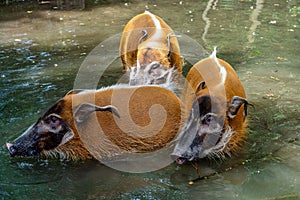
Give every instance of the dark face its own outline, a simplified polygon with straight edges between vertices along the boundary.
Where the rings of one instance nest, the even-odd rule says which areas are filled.
[[[11,156],[33,156],[38,155],[42,152],[52,150],[65,143],[72,139],[74,135],[73,130],[69,128],[67,124],[58,114],[50,113],[51,109],[34,124],[30,127],[18,138],[12,144],[7,142],[7,147]],[[52,107],[57,109],[57,106]]]
[[[185,126],[182,134],[173,152],[172,156],[176,159],[177,163],[182,164],[187,161],[191,161],[197,158],[202,158],[213,152],[218,148],[224,134],[224,127],[226,112],[226,102],[221,98],[216,97],[212,98],[209,96],[203,96],[194,101],[191,113],[188,121]]]

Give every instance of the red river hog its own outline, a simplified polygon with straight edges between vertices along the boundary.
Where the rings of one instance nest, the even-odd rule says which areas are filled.
[[[222,157],[238,151],[245,138],[246,128],[246,119],[248,102],[247,102],[244,88],[234,69],[226,61],[216,58],[216,48],[211,56],[200,61],[193,66],[188,73],[182,95],[182,99],[188,118],[181,134],[172,154],[177,163],[181,164],[187,161],[191,161],[198,158],[218,156],[216,157]]]
[[[117,154],[123,151],[136,152],[151,152],[156,150],[162,148],[176,137],[182,123],[181,114],[181,103],[179,98],[171,91],[163,87],[157,86],[135,86],[118,85],[97,90],[75,90],[70,92],[60,99],[17,139],[12,143],[7,143],[6,145],[11,156],[33,156],[37,155],[46,156],[54,156],[66,159],[77,159],[108,158]],[[95,154],[90,154],[92,150]]]
[[[168,24],[159,17],[147,11],[142,14],[140,14],[131,19],[124,28],[120,43],[120,54],[124,71],[129,71],[130,75],[130,85],[153,84],[162,84],[171,81],[176,77],[177,73],[181,74],[182,68],[179,45],[175,34]]]

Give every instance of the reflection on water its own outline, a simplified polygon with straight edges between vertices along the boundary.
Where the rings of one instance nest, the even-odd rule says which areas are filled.
[[[11,7],[5,7],[0,15],[0,90],[0,145],[0,199],[25,199],[40,198],[42,193],[44,199],[106,199],[273,199],[299,199],[300,177],[300,122],[300,98],[299,94],[300,72],[299,12],[300,4],[295,1],[246,1],[242,0],[210,1],[200,2],[196,1],[180,1],[171,3],[166,1],[144,2],[128,2],[118,1],[89,7],[84,11],[62,11],[27,9],[18,8],[14,13],[10,11]],[[192,166],[178,166],[174,164],[155,172],[142,174],[131,174],[115,171],[92,161],[86,162],[76,162],[52,160],[42,160],[35,158],[10,158],[5,148],[5,142],[13,140],[32,123],[52,104],[73,87],[77,71],[86,55],[102,41],[113,35],[120,33],[128,20],[146,9],[162,17],[176,31],[187,35],[206,47],[208,52],[217,44],[219,51],[219,56],[233,65],[246,88],[248,99],[255,106],[249,110],[250,121],[248,138],[241,158],[231,158],[224,162],[203,160],[199,163],[202,175],[206,175],[219,171],[227,171],[190,185],[186,181],[195,178],[196,174]],[[113,84],[121,75],[121,66],[119,61],[115,61],[112,68],[106,71],[103,79],[99,81],[99,86]],[[186,44],[183,36],[179,41],[186,58],[193,64],[202,54],[201,50],[190,44]]]
[[[252,23],[252,24],[249,29],[248,41],[249,43],[253,43],[254,41],[255,31],[258,25],[260,25],[260,22],[258,21],[258,17],[263,7],[264,0],[257,0],[256,2],[256,6],[251,15],[250,16],[250,20]]]
[[[202,35],[202,40],[206,43],[207,43],[206,36],[211,23],[210,19],[207,17],[208,11],[211,9],[216,9],[216,5],[218,1],[216,0],[217,1],[213,0],[210,0],[207,4],[207,5],[205,9],[202,14],[202,18],[205,23],[204,31]],[[214,6],[213,4],[214,2]]]

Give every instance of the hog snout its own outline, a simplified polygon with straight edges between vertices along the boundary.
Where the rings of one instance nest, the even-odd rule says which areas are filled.
[[[6,143],[6,146],[9,152],[10,156],[15,156],[17,152],[16,148],[12,145],[14,144],[8,143]]]
[[[186,158],[181,156],[181,155],[173,153],[173,154],[170,155],[172,159],[172,160],[176,161],[177,164],[181,165],[187,162],[189,160]]]
[[[20,145],[8,143],[6,143],[6,146],[10,155],[10,156],[14,157],[15,156],[33,156],[38,155],[40,151],[39,150],[38,148],[30,147],[23,147],[22,144]]]
[[[170,155],[173,160],[176,161],[177,164],[181,165],[187,162],[190,162],[194,160],[195,158],[195,156],[190,153],[187,152],[183,153],[176,153],[174,152]]]

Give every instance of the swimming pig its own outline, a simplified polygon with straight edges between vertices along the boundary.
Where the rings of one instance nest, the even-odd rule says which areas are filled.
[[[181,123],[181,103],[177,96],[171,91],[166,88],[157,86],[138,86],[119,85],[97,90],[75,90],[70,92],[57,102],[18,138],[12,143],[7,143],[7,147],[11,156],[33,156],[37,155],[50,156],[57,156],[61,158],[76,159],[108,158],[124,151],[137,152],[150,152],[162,148],[176,137],[178,131]]]
[[[172,156],[179,164],[199,158],[216,156],[223,157],[228,154],[238,151],[245,137],[247,120],[246,119],[248,102],[246,96],[244,88],[234,69],[226,61],[216,58],[216,49],[211,56],[200,61],[191,68],[186,78],[184,89],[182,96],[182,100],[189,115],[172,155]]]

